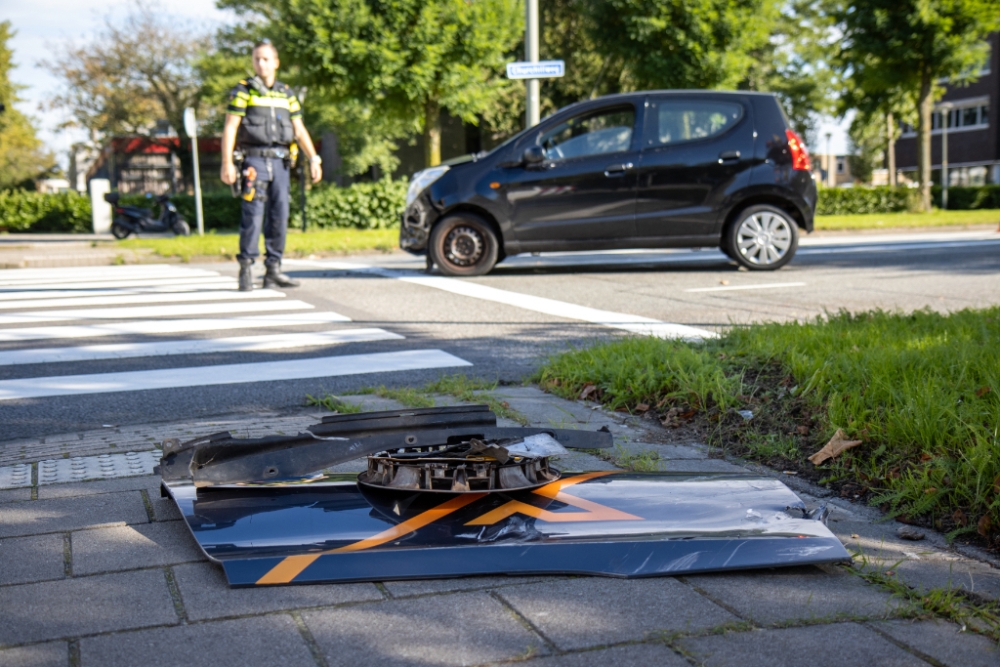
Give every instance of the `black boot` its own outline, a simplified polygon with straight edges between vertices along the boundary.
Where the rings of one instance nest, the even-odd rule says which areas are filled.
[[[281,273],[280,264],[267,264],[266,271],[263,281],[263,287],[268,288],[272,287],[289,288],[299,287],[301,283],[285,274]]]
[[[239,291],[252,291],[253,289],[252,260],[246,259],[239,259],[240,268],[239,277]]]

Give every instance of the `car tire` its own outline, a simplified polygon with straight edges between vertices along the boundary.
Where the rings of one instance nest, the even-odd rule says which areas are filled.
[[[462,213],[445,217],[432,230],[429,241],[428,252],[432,260],[443,274],[451,276],[477,276],[487,274],[497,263],[499,252],[499,241],[492,227],[484,219],[472,214]]]
[[[113,222],[111,228],[111,232],[113,236],[117,239],[122,240],[126,239],[132,232],[130,229],[116,222]]]
[[[769,205],[755,205],[742,210],[728,227],[722,241],[722,251],[748,270],[777,270],[789,263],[794,256],[797,249],[799,235],[797,224],[788,213],[777,207]]]

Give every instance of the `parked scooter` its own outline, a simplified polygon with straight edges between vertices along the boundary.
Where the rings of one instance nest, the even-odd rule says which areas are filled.
[[[148,233],[156,233],[172,231],[177,235],[187,236],[191,234],[190,226],[179,214],[168,193],[154,198],[160,206],[160,214],[158,218],[153,218],[151,209],[127,205],[119,206],[120,193],[116,192],[104,194],[104,199],[114,207],[114,216],[111,228],[112,234],[118,239],[126,239],[130,234],[143,232]],[[146,193],[147,199],[152,199],[153,195]]]

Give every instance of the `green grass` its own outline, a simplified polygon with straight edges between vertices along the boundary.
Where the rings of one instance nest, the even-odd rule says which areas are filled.
[[[363,408],[360,406],[348,403],[342,400],[338,397],[330,394],[327,394],[322,397],[315,397],[311,395],[306,395],[306,405],[309,406],[321,407],[335,413],[342,414],[356,414],[362,412]]]
[[[435,403],[432,397],[428,395],[422,390],[414,388],[388,388],[384,386],[364,388],[357,392],[360,394],[372,394],[380,397],[397,401],[407,407],[420,408],[434,407]]]
[[[942,210],[936,209],[930,213],[911,213],[907,212],[872,214],[815,216],[815,230],[845,230],[938,227],[989,224],[1000,226],[1000,210],[994,209],[962,210]]]
[[[352,229],[313,230],[305,233],[289,229],[286,245],[286,254],[290,257],[304,257],[314,254],[344,254],[363,251],[390,251],[398,246],[398,230],[390,229],[362,230]],[[186,262],[194,258],[212,258],[233,259],[239,251],[239,234],[210,231],[203,236],[193,235],[186,237],[156,238],[132,238],[116,242],[117,247],[130,250],[147,249],[162,257],[172,258],[176,257]]]
[[[629,338],[551,357],[535,378],[545,389],[574,399],[590,383],[597,387],[590,397],[613,409],[646,403],[661,413],[674,406],[692,412],[707,427],[710,443],[776,466],[790,467],[841,490],[842,495],[864,497],[893,515],[924,522],[953,535],[978,532],[1000,542],[1000,307],[942,315],[928,310],[907,314],[876,311],[858,314],[840,313],[811,322],[736,326],[721,338],[700,345],[646,338]],[[817,468],[805,460],[839,429],[864,444]],[[734,411],[753,410],[754,417],[747,422]]]

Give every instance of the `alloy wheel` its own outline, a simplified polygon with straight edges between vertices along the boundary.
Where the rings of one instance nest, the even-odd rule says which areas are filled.
[[[767,211],[762,211],[749,216],[739,226],[736,236],[736,251],[749,263],[765,266],[777,263],[786,255],[792,243],[792,232],[789,221],[783,217]]]

